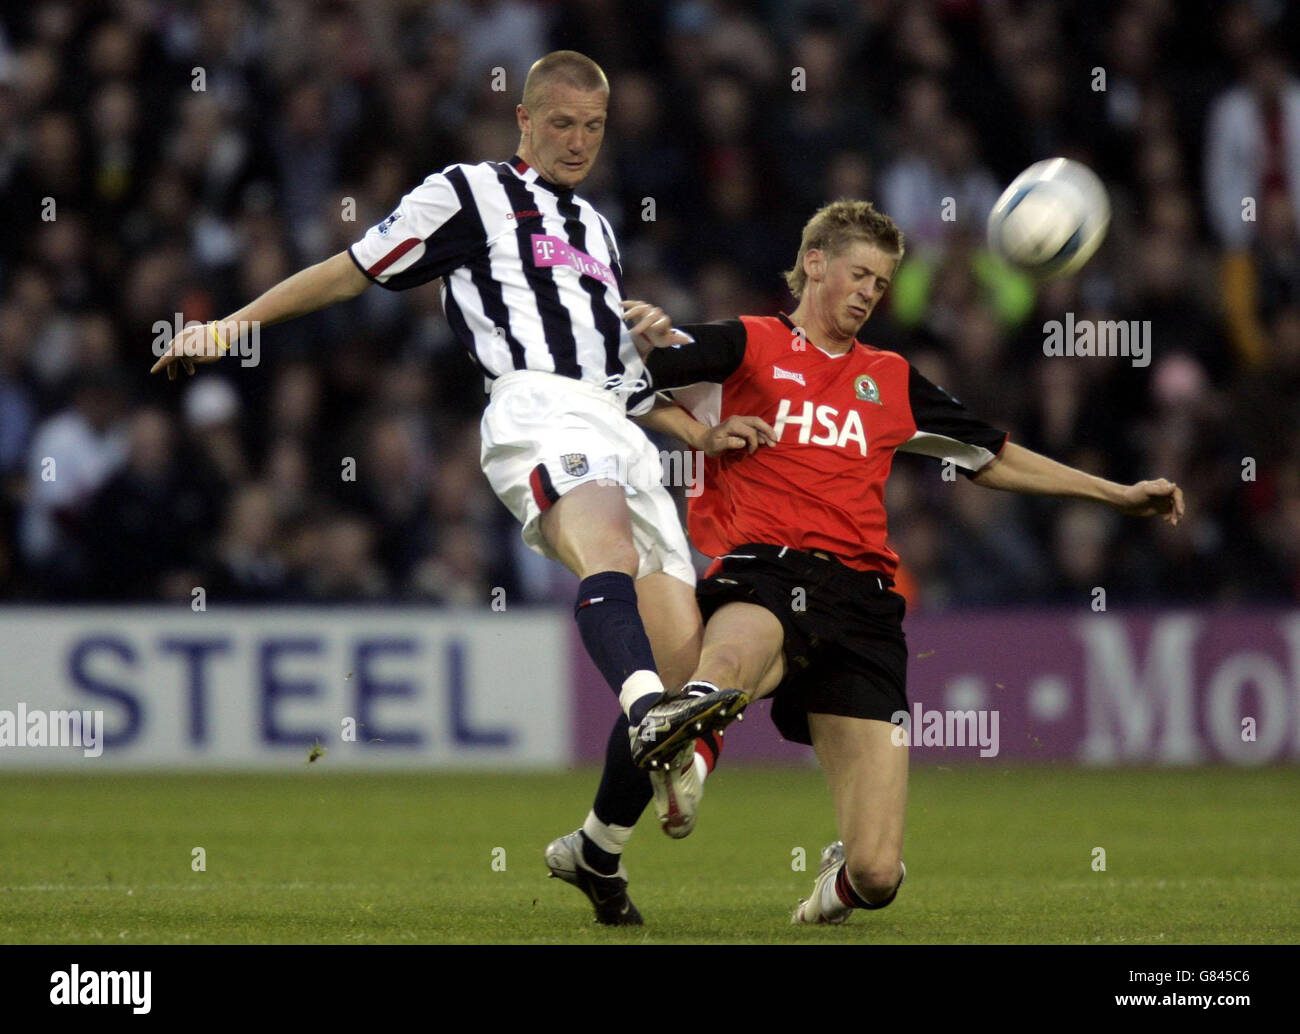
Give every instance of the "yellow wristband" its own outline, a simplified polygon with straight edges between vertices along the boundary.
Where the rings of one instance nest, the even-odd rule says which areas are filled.
[[[210,321],[208,327],[210,335],[216,344],[220,355],[224,355],[228,349],[228,343],[222,342],[221,338],[216,326],[216,321]]]

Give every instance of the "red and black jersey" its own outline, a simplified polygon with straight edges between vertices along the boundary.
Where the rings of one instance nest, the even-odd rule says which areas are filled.
[[[1009,435],[975,418],[956,399],[927,380],[901,355],[856,342],[844,355],[831,355],[803,337],[785,317],[749,317],[683,328],[697,343],[654,351],[646,362],[657,390],[695,384],[672,395],[704,422],[715,423],[734,415],[758,415],[773,426],[778,442],[751,455],[741,449],[705,461],[703,493],[690,500],[688,526],[695,548],[716,558],[745,543],[766,543],[831,553],[851,567],[894,575],[899,559],[886,543],[885,485],[896,449],[952,461],[966,473],[975,473],[999,454]]]

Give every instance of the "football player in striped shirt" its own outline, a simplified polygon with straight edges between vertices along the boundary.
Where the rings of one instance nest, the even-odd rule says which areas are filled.
[[[977,484],[991,489],[1092,499],[1133,516],[1161,515],[1175,525],[1185,512],[1181,489],[1163,478],[1123,486],[1071,468],[1008,441],[1008,435],[971,415],[960,402],[922,376],[903,356],[860,343],[857,336],[891,281],[904,252],[902,232],[866,201],[840,201],[822,208],[806,225],[795,266],[786,277],[798,305],[789,316],[748,317],[683,328],[695,342],[656,350],[646,360],[656,388],[695,385],[673,394],[703,421],[675,430],[688,444],[700,441],[709,424],[741,412],[771,424],[770,447],[706,459],[702,492],[690,501],[688,525],[695,547],[716,558],[696,590],[707,625],[693,686],[737,686],[754,699],[773,695],[772,718],[786,739],[812,745],[831,786],[840,838],[825,849],[811,896],[793,914],[796,923],[841,923],[856,909],[880,909],[893,901],[905,873],[902,854],[909,753],[893,719],[908,710],[905,682],[907,652],[901,625],[906,603],[891,587],[899,559],[886,543],[885,485],[895,451],[917,452],[951,463]]]
[[[642,304],[625,313],[619,252],[609,222],[574,191],[592,169],[605,133],[609,85],[599,65],[574,51],[556,51],[531,67],[516,114],[520,135],[519,152],[508,160],[454,165],[430,175],[349,249],[286,279],[225,319],[187,329],[173,338],[152,369],[174,378],[233,349],[244,327],[279,323],[354,297],[373,284],[399,291],[441,278],[443,307],[450,326],[482,373],[491,396],[482,419],[482,467],[494,490],[521,523],[525,542],[540,554],[559,561],[581,579],[574,612],[586,650],[619,699],[622,713],[611,735],[606,779],[581,830],[555,841],[546,852],[550,871],[586,892],[603,923],[641,922],[627,895],[620,853],[650,792],[650,780],[632,759],[655,765],[660,783],[680,779],[680,765],[659,766],[659,760],[694,755],[693,738],[727,722],[746,701],[730,688],[667,697],[665,687],[679,688],[697,662],[701,634],[693,563],[673,501],[659,480],[658,452],[630,416],[654,421],[655,398],[638,349],[690,340],[675,330],[660,310]]]

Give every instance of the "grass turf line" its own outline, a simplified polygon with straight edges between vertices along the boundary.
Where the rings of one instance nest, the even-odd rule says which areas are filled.
[[[574,888],[547,878],[541,853],[549,839],[576,828],[587,811],[598,773],[592,769],[554,774],[343,773],[323,767],[266,774],[0,775],[6,834],[0,841],[0,941],[10,943],[1294,943],[1300,939],[1300,768],[1138,770],[962,767],[913,769],[905,854],[910,876],[895,905],[836,928],[792,928],[788,914],[811,887],[819,851],[835,835],[828,791],[815,769],[723,767],[710,779],[697,830],[685,841],[670,841],[644,818],[628,848],[632,897],[647,919],[643,929],[607,929],[592,924],[590,906]],[[206,850],[206,872],[193,872],[191,850]],[[1095,847],[1106,849],[1106,872],[1092,870]],[[797,848],[803,848],[806,870],[796,872]]]

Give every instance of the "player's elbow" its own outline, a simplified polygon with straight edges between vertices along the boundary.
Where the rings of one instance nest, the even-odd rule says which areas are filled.
[[[1001,488],[1000,479],[1001,471],[997,469],[1001,460],[995,457],[977,471],[971,474],[969,480],[985,488]]]
[[[370,285],[371,281],[360,269],[348,251],[344,250],[322,263],[328,274],[332,290],[333,302],[347,301],[359,295]]]

